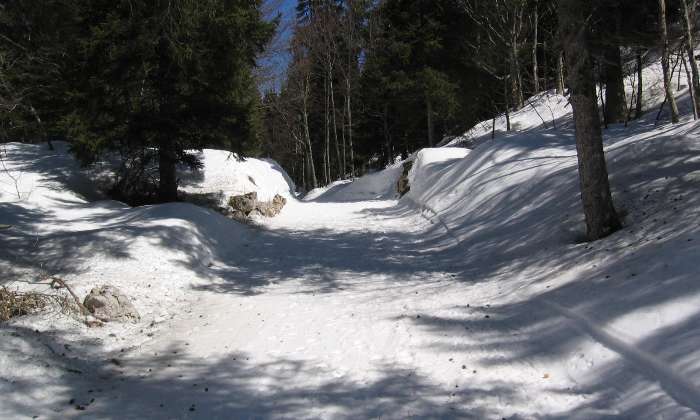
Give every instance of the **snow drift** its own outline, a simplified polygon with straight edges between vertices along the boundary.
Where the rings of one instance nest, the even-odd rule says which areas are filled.
[[[233,153],[219,150],[206,149],[196,154],[203,164],[202,170],[181,172],[182,184],[181,189],[189,193],[219,195],[223,198],[222,205],[229,197],[256,192],[260,201],[270,201],[278,194],[286,198],[294,197],[295,186],[288,174],[275,161],[268,159],[242,158]]]

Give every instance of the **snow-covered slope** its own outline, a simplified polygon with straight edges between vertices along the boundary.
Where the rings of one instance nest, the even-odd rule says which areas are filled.
[[[500,137],[516,135],[528,132],[542,132],[550,129],[563,128],[570,128],[572,113],[572,109],[566,97],[557,94],[553,89],[536,95],[526,100],[524,108],[511,112],[510,117],[512,133],[507,131],[507,118],[504,113],[493,119],[484,121],[477,124],[465,133],[446,142],[443,146],[464,146],[472,148],[488,141],[493,137]],[[642,98],[644,112],[656,111],[664,101],[665,95],[663,84],[663,72],[661,64],[657,61],[643,68],[642,75],[644,88]],[[689,100],[689,85],[686,75],[682,73],[679,77],[674,77],[673,83],[676,94],[681,100],[679,104],[681,113],[688,114],[693,112]],[[626,77],[625,86],[628,104],[631,97],[636,97],[636,72],[634,76]],[[662,115],[667,121],[669,117],[668,105]],[[598,91],[600,98],[604,97],[603,92]],[[636,69],[629,68],[630,73],[634,73]],[[635,116],[633,111],[630,116]]]
[[[525,108],[512,112],[509,116],[511,124],[511,130],[522,132],[550,127],[553,128],[566,122],[571,114],[571,108],[568,104],[568,98],[557,94],[553,91],[547,91],[527,99]],[[492,136],[502,136],[507,133],[507,117],[503,114],[494,119],[481,122],[465,133],[452,139],[444,145],[448,147],[465,145],[473,147],[492,138]]]

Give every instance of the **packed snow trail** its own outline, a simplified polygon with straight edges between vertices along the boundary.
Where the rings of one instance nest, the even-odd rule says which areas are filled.
[[[484,366],[483,357],[498,357],[470,337],[469,329],[450,327],[443,340],[436,340],[431,332],[415,324],[415,320],[432,316],[446,307],[464,307],[464,292],[449,296],[459,287],[450,274],[430,265],[430,258],[409,234],[416,229],[414,218],[397,218],[392,213],[395,202],[360,202],[356,203],[294,203],[281,219],[273,222],[274,230],[260,230],[243,248],[243,253],[236,257],[239,274],[228,273],[214,286],[202,288],[186,315],[163,328],[166,333],[126,356],[122,362],[124,383],[90,407],[90,413],[107,415],[119,407],[124,416],[219,418],[267,418],[352,417],[357,418],[461,415],[482,418],[530,406],[527,395],[535,389],[545,390],[552,382],[543,379],[544,372],[527,361],[497,368]],[[559,405],[554,396],[539,400],[540,410],[549,411]],[[214,266],[210,268],[220,274],[234,268]],[[473,349],[467,354],[459,350],[464,346]],[[483,310],[477,309],[474,316],[483,317]],[[257,278],[256,271],[264,272],[264,279]]]

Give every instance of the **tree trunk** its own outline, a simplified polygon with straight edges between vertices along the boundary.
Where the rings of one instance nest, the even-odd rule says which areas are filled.
[[[324,120],[325,133],[324,156],[324,177],[325,185],[330,184],[330,118],[330,110],[328,86],[328,81],[327,78],[324,82],[325,105]]]
[[[387,160],[386,158],[386,164],[389,165],[393,163],[393,156],[391,144],[391,137],[389,127],[389,116],[388,103],[385,103],[383,113],[383,127],[385,142]]]
[[[636,113],[636,118],[641,118],[643,111],[643,64],[642,57],[641,53],[637,53],[636,59],[637,71],[637,90]]]
[[[565,91],[565,75],[564,58],[564,54],[563,50],[558,53],[557,59],[556,70],[556,92],[560,95],[564,95]]]
[[[533,8],[533,31],[534,29],[533,38],[532,54],[533,78],[533,93],[537,94],[540,90],[539,76],[538,59],[538,31],[539,21],[538,4],[538,0],[535,0]]]
[[[524,105],[524,101],[522,89],[520,70],[520,66],[518,54],[518,47],[516,43],[512,46],[511,57],[511,72],[510,77],[513,103],[516,109],[521,109]]]
[[[162,202],[172,202],[177,201],[178,196],[177,178],[176,168],[177,164],[177,155],[173,142],[168,139],[161,139],[159,142],[158,154],[159,160],[159,200]]]
[[[513,86],[513,102],[517,109],[520,109],[524,107],[524,96],[521,69],[519,52],[520,54],[520,46],[519,39],[522,28],[522,22],[524,10],[524,2],[517,4],[516,17],[513,21],[513,25],[511,31],[511,75]]]
[[[505,89],[505,93],[504,97],[505,103],[505,107],[506,127],[506,131],[509,132],[511,131],[510,109],[509,97],[508,88],[508,84],[506,80]]]
[[[694,120],[698,120],[698,110],[696,100],[696,93],[692,85],[689,90],[690,95],[693,106],[693,116]],[[686,75],[686,79],[691,82],[692,76],[685,59],[681,58]]]
[[[434,137],[433,114],[432,103],[430,98],[426,98],[427,126],[428,124],[428,145],[432,148],[434,144]]]
[[[603,146],[592,60],[588,37],[591,31],[587,22],[592,13],[592,7],[587,0],[560,0],[559,12],[561,31],[566,52],[575,128],[579,167],[579,174],[581,193],[589,240],[597,240],[609,235],[622,227],[614,208],[609,183]]]
[[[342,130],[341,129],[342,141],[342,164],[343,168],[342,173],[344,179],[347,174],[347,151],[346,130],[345,131],[346,124],[346,108],[343,104],[343,108],[341,124]]]
[[[626,119],[626,107],[627,105],[624,86],[624,75],[621,56],[620,49],[617,45],[607,45],[603,53],[603,76],[605,84],[605,101],[606,105],[605,112],[605,120],[607,124],[625,123]]]
[[[688,4],[688,0],[681,0],[686,28],[687,50],[692,76],[692,86],[691,90],[692,94],[695,113],[694,114],[696,118],[700,115],[700,76],[698,70],[698,66],[694,51],[694,33],[695,31],[694,24],[696,4],[697,0],[690,0],[690,5]]]
[[[345,167],[340,165],[344,165],[344,158],[345,157],[341,158],[340,146],[339,143],[337,126],[336,107],[335,103],[334,92],[333,79],[331,74],[330,79],[330,94],[332,113],[333,131],[337,157],[338,171],[338,179],[342,179],[344,175],[345,171]],[[344,154],[344,147],[345,147],[343,142],[343,156]]]
[[[45,142],[46,142],[48,147],[50,151],[54,151],[54,146],[49,136],[44,124],[35,108],[30,104],[29,108],[37,123],[38,124]]]
[[[354,157],[353,134],[352,110],[351,101],[351,87],[350,76],[349,73],[346,79],[346,87],[347,91],[346,95],[347,99],[347,107],[348,129],[348,139],[350,151],[351,178],[355,179],[354,178],[356,174]]]
[[[303,108],[302,113],[304,130],[304,134],[308,156],[308,166],[311,183],[313,188],[318,188],[318,183],[313,156],[313,150],[311,142],[308,115],[308,110],[309,84],[309,76],[307,75],[304,86],[304,91],[302,96]]]
[[[662,63],[666,101],[670,105],[672,121],[674,123],[679,123],[679,114],[675,98],[672,87],[670,64],[670,49],[668,35],[666,8],[666,0],[659,0],[659,20],[660,34],[663,47],[662,59]]]

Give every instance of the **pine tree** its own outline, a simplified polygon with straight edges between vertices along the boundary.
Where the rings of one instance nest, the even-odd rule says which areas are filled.
[[[251,97],[254,81],[251,73],[256,55],[261,52],[274,31],[274,24],[263,22],[259,9],[259,3],[241,0],[219,1],[213,0],[172,2],[164,0],[145,2],[120,1],[116,3],[102,0],[89,3],[82,11],[80,26],[87,28],[77,43],[85,59],[73,74],[75,111],[67,118],[79,150],[86,156],[107,149],[115,149],[128,156],[142,156],[141,166],[148,166],[153,159],[158,165],[158,200],[173,201],[177,199],[176,164],[186,163],[196,166],[198,162],[187,151],[209,145],[240,146],[231,144],[231,137],[246,130],[256,109]],[[157,156],[150,153],[151,149],[157,150]]]
[[[77,30],[75,23],[77,7],[74,2],[67,0],[7,0],[1,5],[0,14],[0,118],[5,136],[19,141],[47,141],[51,147],[51,138],[60,134],[59,121],[67,111],[66,93],[68,89],[66,82],[66,73],[72,66],[71,44]]]

